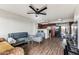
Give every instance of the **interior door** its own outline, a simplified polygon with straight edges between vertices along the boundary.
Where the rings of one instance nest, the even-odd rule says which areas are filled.
[[[54,37],[55,37],[56,27],[54,24],[52,27],[51,25],[51,36]]]

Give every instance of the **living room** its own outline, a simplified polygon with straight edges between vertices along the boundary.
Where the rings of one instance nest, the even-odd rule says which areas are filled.
[[[78,41],[79,41],[77,37],[78,35],[77,30],[78,32],[78,23],[79,5],[75,4],[73,5],[72,3],[71,5],[67,4],[62,4],[64,5],[58,4],[0,4],[0,41],[3,43],[0,43],[1,46],[0,47],[3,47],[0,50],[0,54],[3,55],[12,55],[10,54],[15,55],[68,55],[79,54],[79,49],[78,51],[79,45]],[[68,47],[69,47],[66,42],[66,40],[69,42],[74,42],[70,44],[75,46],[72,46],[77,49],[75,51],[73,48],[73,51],[65,49]],[[66,39],[70,39],[70,41],[68,40]],[[74,40],[74,41],[72,40],[73,38]]]

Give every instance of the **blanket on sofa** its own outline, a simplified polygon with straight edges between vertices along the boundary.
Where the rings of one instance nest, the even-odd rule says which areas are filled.
[[[8,42],[4,41],[2,42],[0,42],[0,53],[2,53],[8,50],[10,50],[14,48],[14,47],[9,44]]]

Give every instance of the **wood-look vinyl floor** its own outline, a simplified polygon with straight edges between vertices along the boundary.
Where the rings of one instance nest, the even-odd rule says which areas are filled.
[[[50,41],[50,39],[46,39],[40,43],[40,44],[35,42],[32,44],[33,43],[27,44],[22,45],[22,46],[24,49],[25,55],[63,55],[63,49],[61,45],[61,41],[59,39],[55,38],[51,39]]]

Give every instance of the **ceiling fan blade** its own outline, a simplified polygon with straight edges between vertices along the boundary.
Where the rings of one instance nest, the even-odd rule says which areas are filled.
[[[39,13],[43,11],[43,10],[47,9],[47,7],[43,7],[42,9],[37,12]]]
[[[28,6],[37,13],[37,12],[33,6],[32,5]]]
[[[36,14],[34,13],[26,13],[29,14]]]
[[[31,12],[26,13],[29,14],[35,14],[37,13]]]
[[[46,15],[46,13],[40,13],[38,14]]]

